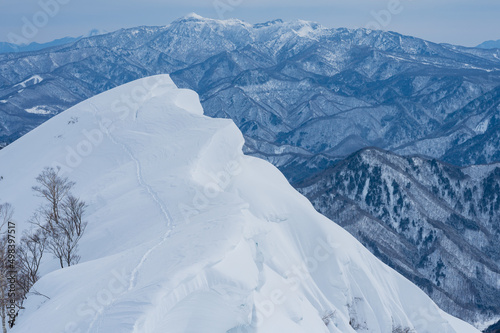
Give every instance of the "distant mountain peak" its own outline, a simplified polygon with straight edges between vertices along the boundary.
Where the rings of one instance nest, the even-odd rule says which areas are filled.
[[[207,21],[208,19],[196,13],[192,12],[186,15],[179,18],[173,21],[174,23],[177,22],[185,22],[194,21],[192,22],[201,21]]]
[[[185,19],[189,19],[204,20],[205,18],[200,15],[199,15],[196,13],[192,12],[183,17]]]
[[[491,49],[500,48],[500,39],[498,40],[492,40],[486,41],[478,45],[477,48],[487,49]]]
[[[86,34],[82,36],[85,37],[92,37],[108,33],[108,31],[101,29],[93,28]]]
[[[282,24],[285,22],[281,19],[277,19],[269,21],[262,23],[258,23],[254,25],[255,28],[264,27],[273,25],[278,24]]]
[[[241,20],[232,18],[228,19],[216,19],[204,17],[200,15],[193,12],[192,12],[174,21],[173,20],[173,24],[180,24],[188,22],[193,22],[206,24],[229,25],[235,25],[233,24],[242,25],[249,25],[249,24],[242,21]]]

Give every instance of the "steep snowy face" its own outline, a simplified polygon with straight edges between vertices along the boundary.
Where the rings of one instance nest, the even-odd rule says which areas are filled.
[[[75,193],[90,204],[85,219],[90,223],[80,245],[81,264],[56,271],[54,260],[46,256],[43,266],[43,276],[33,288],[43,296],[30,295],[12,332],[277,332],[399,332],[405,329],[414,332],[478,332],[469,325],[444,313],[418,288],[379,261],[344,230],[315,211],[310,203],[290,186],[278,170],[265,161],[242,154],[243,137],[232,121],[204,117],[196,93],[177,89],[168,76],[155,76],[130,83],[85,101],[55,117],[0,152],[2,182],[0,197],[14,205],[19,229],[28,227],[22,223],[37,206],[39,198],[33,197],[30,189],[36,175],[46,166],[59,166],[62,172],[76,182]]]
[[[441,307],[463,319],[480,324],[500,317],[500,246],[498,242],[500,234],[500,163],[461,168],[423,157],[401,157],[388,152],[372,148],[360,151],[318,176],[298,184],[296,188],[309,198],[318,211],[342,226],[387,264],[414,281]]]

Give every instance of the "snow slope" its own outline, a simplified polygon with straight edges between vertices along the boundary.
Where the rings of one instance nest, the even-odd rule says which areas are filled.
[[[478,332],[473,327],[442,312],[422,291],[374,257],[344,230],[315,211],[311,204],[290,186],[278,170],[266,161],[242,155],[243,137],[231,120],[205,118],[196,93],[177,88],[167,75],[139,80],[114,89],[85,101],[53,118],[0,152],[0,173],[4,178],[0,184],[0,199],[14,204],[19,231],[27,226],[26,221],[40,202],[30,191],[37,174],[46,166],[59,166],[64,173],[77,183],[74,192],[89,204],[86,220],[90,223],[81,243],[82,262],[78,265],[58,270],[56,262],[47,256],[43,264],[43,276],[34,288],[45,296],[30,296],[13,332],[147,332],[318,332],[391,332],[398,328],[410,328],[418,332]]]

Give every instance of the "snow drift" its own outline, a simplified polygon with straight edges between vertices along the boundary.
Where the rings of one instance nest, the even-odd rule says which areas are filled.
[[[231,120],[205,118],[196,93],[178,89],[166,74],[135,81],[92,98],[53,118],[0,152],[0,173],[4,178],[0,185],[0,199],[14,204],[18,233],[28,227],[27,220],[41,201],[30,191],[36,177],[45,166],[59,167],[64,174],[77,183],[73,192],[90,204],[85,219],[90,223],[80,245],[81,264],[59,270],[55,261],[46,254],[41,279],[33,288],[43,296],[30,295],[12,332],[146,332],[396,332],[407,329],[413,332],[478,332],[473,327],[444,313],[418,288],[378,260],[344,230],[315,211],[310,202],[293,189],[279,171],[268,162],[242,154],[243,137]]]

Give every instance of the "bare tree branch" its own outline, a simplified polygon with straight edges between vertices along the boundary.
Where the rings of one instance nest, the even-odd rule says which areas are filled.
[[[42,172],[36,179],[39,185],[32,188],[37,194],[37,195],[46,199],[46,204],[41,206],[32,218],[31,223],[39,228],[42,232],[45,243],[45,248],[58,259],[61,267],[70,266],[79,262],[80,257],[77,253],[79,241],[83,235],[87,224],[82,218],[86,207],[85,203],[71,194],[70,190],[76,184],[58,175],[59,171],[52,168],[45,168]]]

